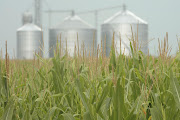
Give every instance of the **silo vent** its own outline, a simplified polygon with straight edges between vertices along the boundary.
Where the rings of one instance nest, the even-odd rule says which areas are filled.
[[[123,4],[123,11],[126,11],[126,6],[127,5]]]
[[[71,15],[72,17],[75,16],[75,12],[76,11],[72,10],[72,14]]]

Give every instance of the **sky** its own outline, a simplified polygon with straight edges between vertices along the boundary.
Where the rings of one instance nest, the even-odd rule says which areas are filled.
[[[150,54],[157,55],[158,39],[163,40],[167,31],[169,35],[169,44],[172,48],[172,55],[176,53],[178,49],[177,41],[177,37],[180,37],[180,0],[43,0],[43,11],[50,9],[49,8],[54,10],[58,9],[59,10],[69,10],[74,9],[77,13],[79,12],[96,9],[116,6],[118,5],[122,5],[123,1],[127,5],[127,9],[134,13],[139,17],[148,22],[149,28],[149,40],[152,40],[149,45]],[[3,57],[5,54],[5,42],[7,39],[8,45],[8,52],[11,58],[16,55],[16,40],[17,42],[16,31],[17,29],[22,26],[22,13],[28,10],[34,13],[34,0],[0,0],[0,48],[3,52]],[[48,15],[44,12],[43,13],[43,28],[44,32],[45,52],[45,57],[49,56],[47,52],[48,50],[48,28],[49,24],[48,19]],[[100,25],[107,19],[122,9],[120,8],[110,10],[106,10],[99,13],[98,20],[98,26],[99,24],[98,30],[100,30]],[[64,17],[68,16],[68,13],[54,14],[53,13],[51,25],[55,25],[63,21]],[[90,24],[95,25],[95,21],[94,14],[81,14],[79,16]]]

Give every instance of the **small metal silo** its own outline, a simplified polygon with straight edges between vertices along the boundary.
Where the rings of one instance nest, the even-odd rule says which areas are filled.
[[[82,53],[83,49],[82,45],[83,45],[87,53],[87,54],[91,53],[93,46],[94,45],[95,50],[97,45],[96,40],[96,29],[94,28],[84,21],[79,17],[72,12],[72,15],[64,19],[64,21],[58,25],[50,29],[49,30],[49,57],[53,57],[54,55],[54,51],[56,48],[57,39],[59,42],[60,40],[60,35],[61,37],[61,42],[62,46],[61,50],[65,53],[66,47],[67,45],[67,50],[69,55],[72,56],[74,55],[75,45],[76,47],[77,49],[78,47],[79,46],[80,53]],[[93,43],[94,40],[94,44]]]
[[[22,15],[22,21],[23,25],[27,24],[28,23],[32,23],[33,19],[32,17],[32,13],[28,11],[26,12]]]
[[[141,48],[142,52],[146,54],[147,54],[148,50],[148,43],[147,45],[148,37],[148,23],[143,20],[135,15],[131,12],[127,10],[125,4],[123,7],[123,10],[117,13],[112,17],[105,21],[103,25],[102,23],[101,29],[102,33],[101,33],[103,41],[104,40],[106,40],[106,55],[109,56],[111,48],[112,41],[113,35],[114,33],[114,41],[116,50],[119,55],[120,51],[120,37],[121,39],[121,51],[126,55],[130,55],[131,52],[130,47],[130,40],[132,37],[132,32],[134,37],[138,38],[139,48]]]
[[[41,50],[42,44],[42,32],[41,28],[40,28],[37,26],[33,24],[32,23],[32,14],[26,14],[26,12],[23,16],[23,26],[17,30],[17,59],[33,59],[35,54],[36,53],[42,56],[42,48]]]

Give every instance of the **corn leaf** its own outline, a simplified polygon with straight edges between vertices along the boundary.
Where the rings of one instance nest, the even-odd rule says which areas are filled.
[[[66,113],[62,114],[62,115],[64,118],[64,120],[75,120],[75,119],[72,114]]]
[[[14,102],[13,98],[11,98],[8,103],[6,107],[2,117],[1,120],[12,120],[14,108]]]
[[[170,85],[171,91],[173,94],[174,98],[176,102],[177,107],[180,109],[180,86],[178,80],[177,82],[177,77],[176,79],[173,75],[172,69],[170,73],[170,77],[171,81],[170,79]]]

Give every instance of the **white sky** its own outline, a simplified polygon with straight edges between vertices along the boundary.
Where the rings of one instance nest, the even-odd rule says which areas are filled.
[[[175,54],[178,48],[177,43],[177,35],[180,39],[180,0],[124,0],[127,6],[127,8],[139,17],[143,19],[149,23],[149,39],[155,39],[149,44],[150,53],[155,54],[157,50],[158,38],[162,41],[167,31],[169,34],[169,42],[173,49],[171,54]],[[33,12],[34,0],[0,0],[0,48],[2,48],[4,54],[5,48],[5,41],[8,40],[8,52],[11,58],[13,55],[13,49],[16,50],[16,30],[22,25],[21,18],[22,13],[28,9]],[[73,9],[78,12],[87,10],[91,10],[101,8],[114,6],[121,5],[123,0],[43,0],[43,10],[47,10],[49,5],[52,9],[58,9],[65,10]],[[121,9],[122,8],[116,9],[101,12],[99,15],[99,22],[98,20],[99,26],[105,20],[110,17]],[[44,35],[46,52],[48,48],[48,34],[47,30],[48,24],[48,19],[47,14],[43,14]],[[56,25],[57,23],[62,21],[68,14],[54,14],[53,16],[52,25]],[[81,18],[93,25],[95,24],[94,18],[94,14],[87,14],[85,15],[80,15]]]

